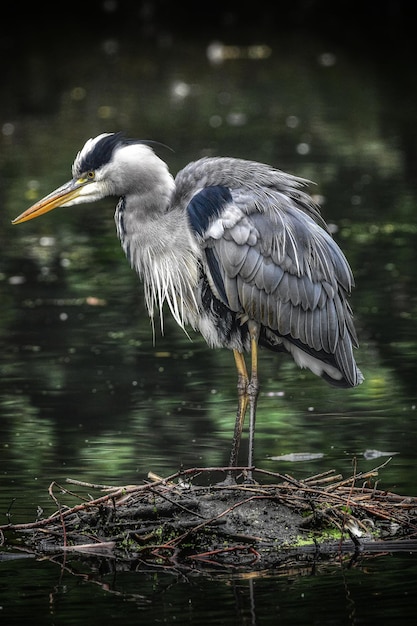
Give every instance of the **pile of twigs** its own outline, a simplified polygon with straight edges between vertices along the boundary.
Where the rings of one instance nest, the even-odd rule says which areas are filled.
[[[194,481],[203,474],[224,471],[241,472],[248,468],[194,468],[180,471],[166,478],[161,478],[151,473],[144,484],[115,487],[67,479],[67,483],[78,487],[81,494],[53,482],[48,491],[57,510],[50,516],[29,523],[0,525],[1,538],[17,535],[25,546],[37,554],[75,551],[133,561],[138,559],[146,563],[195,563],[252,565],[260,560],[265,567],[265,555],[295,548],[301,537],[312,539],[317,550],[333,536],[333,545],[349,544],[351,550],[367,549],[372,542],[382,549],[385,542],[410,540],[417,537],[417,498],[402,496],[378,489],[375,480],[382,465],[368,472],[357,473],[346,479],[330,471],[301,480],[286,475],[253,468],[255,479],[273,480],[272,484],[222,483],[207,487],[194,485]],[[70,506],[63,503],[61,499],[69,497],[77,502]],[[256,524],[251,522],[251,512],[255,511]],[[101,492],[97,498],[90,495],[95,491]],[[335,530],[340,534],[335,540]]]

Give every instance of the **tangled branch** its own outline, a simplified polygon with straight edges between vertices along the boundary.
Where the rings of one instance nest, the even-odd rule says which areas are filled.
[[[324,529],[335,529],[357,547],[364,541],[373,541],[414,539],[417,534],[417,499],[378,489],[376,480],[385,463],[368,472],[356,472],[346,480],[332,470],[301,480],[288,475],[252,468],[258,483],[221,483],[206,487],[194,484],[198,477],[220,471],[244,473],[247,468],[192,468],[179,471],[165,478],[149,473],[147,481],[141,485],[110,486],[66,479],[72,490],[52,481],[48,492],[57,509],[50,516],[23,524],[5,524],[0,527],[0,533],[19,533],[27,539],[26,543],[37,553],[72,551],[114,556],[130,560],[139,559],[145,562],[158,562],[167,568],[180,562],[229,565],[255,564],[264,557],[265,550],[282,549],[294,544],[299,536],[313,533],[318,538]],[[73,487],[100,493],[97,497],[75,492]],[[61,502],[65,497],[77,501],[70,506]],[[272,481],[262,485],[261,480]]]

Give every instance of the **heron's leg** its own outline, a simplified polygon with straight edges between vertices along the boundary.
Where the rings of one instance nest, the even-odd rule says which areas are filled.
[[[248,392],[249,379],[243,354],[237,350],[233,350],[238,376],[237,391],[238,389],[238,405],[234,431],[230,461],[230,467],[237,466],[239,448],[245,415],[249,399]]]
[[[258,349],[259,327],[255,322],[250,322],[248,323],[251,345],[251,378],[247,390],[250,411],[249,420],[249,439],[248,462],[248,466],[250,469],[253,465],[254,457],[254,445],[255,427],[257,400],[259,393],[258,366]],[[253,480],[251,471],[249,468],[248,473],[247,480],[251,482]]]

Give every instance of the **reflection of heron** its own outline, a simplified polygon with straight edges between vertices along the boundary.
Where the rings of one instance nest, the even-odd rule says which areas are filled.
[[[288,352],[300,367],[306,367],[332,384],[351,388],[364,380],[351,352],[357,341],[347,296],[353,284],[353,276],[344,255],[332,238],[313,201],[302,189],[306,181],[259,163],[231,158],[205,158],[189,164],[173,179],[166,165],[153,151],[148,142],[127,140],[120,134],[103,134],[86,142],[73,163],[73,179],[41,200],[15,219],[14,224],[29,220],[57,207],[95,201],[107,196],[119,196],[115,217],[117,231],[127,257],[144,282],[146,303],[150,317],[167,302],[173,316],[181,327],[187,324],[200,331],[210,347],[225,347],[233,350],[238,373],[238,407],[230,463],[236,465],[244,418],[248,404],[250,408],[248,467],[252,466],[256,404],[259,390],[257,370],[258,344],[275,351]],[[244,351],[251,352],[251,378],[247,373]]]

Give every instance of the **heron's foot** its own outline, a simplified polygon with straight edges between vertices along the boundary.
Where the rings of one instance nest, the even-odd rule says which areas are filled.
[[[215,484],[215,486],[222,487],[232,487],[237,485],[237,482],[234,473],[230,472],[228,472],[226,477],[224,480],[219,482]]]
[[[236,479],[236,473],[229,471],[226,477],[223,481],[216,483],[215,486],[222,487],[231,487],[239,485]],[[243,476],[243,481],[239,484],[247,485],[258,485],[257,481],[253,478],[252,469],[243,470],[239,476]]]
[[[253,477],[252,470],[248,470],[244,473],[244,477],[243,484],[246,485],[256,485],[258,484],[256,480]]]

